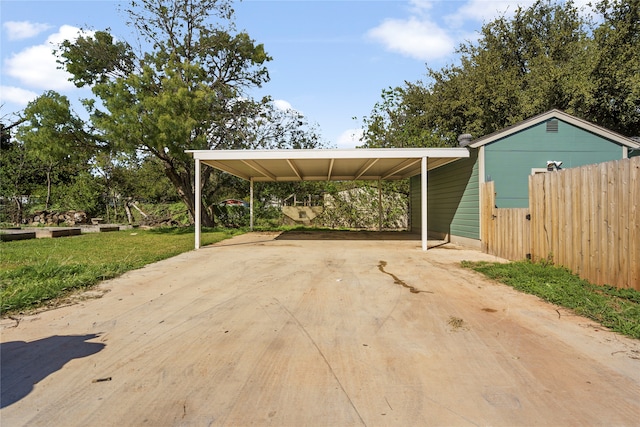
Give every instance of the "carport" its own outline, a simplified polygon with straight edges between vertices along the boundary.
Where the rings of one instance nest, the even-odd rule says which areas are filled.
[[[274,150],[187,150],[195,160],[195,249],[200,248],[201,216],[201,164],[216,168],[250,182],[250,225],[253,230],[253,182],[329,181],[374,180],[399,180],[421,175],[421,232],[422,250],[427,250],[427,172],[461,158],[470,157],[467,148],[382,148],[377,149],[322,149],[300,150],[296,149]]]

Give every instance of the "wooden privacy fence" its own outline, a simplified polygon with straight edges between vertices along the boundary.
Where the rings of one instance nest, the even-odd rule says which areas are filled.
[[[640,157],[626,159],[531,176],[529,180],[529,208],[519,209],[495,208],[495,187],[493,182],[481,184],[481,235],[483,250],[488,253],[512,260],[528,258],[535,260],[548,259],[559,265],[565,266],[581,277],[593,283],[640,290]]]

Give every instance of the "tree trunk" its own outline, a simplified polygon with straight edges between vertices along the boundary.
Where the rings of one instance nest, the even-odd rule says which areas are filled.
[[[14,196],[14,200],[16,204],[16,212],[13,218],[14,222],[16,225],[20,225],[22,223],[23,213],[23,205],[20,196]]]
[[[149,216],[144,212],[137,206],[137,202],[133,201],[131,205],[132,206],[145,218],[146,218]]]
[[[45,205],[45,209],[43,210],[47,211],[49,207],[51,194],[51,167],[49,167],[46,172],[47,184],[47,193]]]
[[[118,221],[117,202],[116,194],[114,193],[113,197],[112,198],[113,204],[114,218],[114,222],[117,223]]]
[[[131,210],[129,206],[129,202],[125,200],[124,207],[128,221],[129,225],[133,224],[133,220]]]
[[[166,174],[176,189],[180,198],[185,204],[187,207],[191,223],[195,223],[195,197],[193,179],[193,167],[185,165],[185,169],[179,172],[169,161],[163,159]],[[215,225],[212,213],[202,205],[202,199],[199,202],[203,208],[201,210],[201,226],[212,227]]]

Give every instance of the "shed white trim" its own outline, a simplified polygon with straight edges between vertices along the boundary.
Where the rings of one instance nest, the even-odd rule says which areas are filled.
[[[389,148],[387,149],[267,150],[186,150],[194,157],[196,169],[195,207],[196,249],[200,247],[201,210],[200,205],[201,196],[200,179],[200,165],[205,164],[254,183],[259,182],[316,181],[379,180],[398,180],[422,174],[423,189],[421,197],[423,231],[422,236],[422,249],[426,250],[427,197],[426,176],[428,171],[462,158],[470,157],[467,148]],[[253,206],[253,199],[249,205]]]

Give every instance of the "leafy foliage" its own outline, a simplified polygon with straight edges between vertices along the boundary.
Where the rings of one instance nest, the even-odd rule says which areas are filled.
[[[441,147],[448,146],[450,137],[453,133],[446,131],[443,126],[438,127],[436,117],[430,117],[431,94],[420,84],[405,82],[405,87],[388,88],[382,91],[382,101],[376,103],[370,116],[363,118],[364,124],[364,132],[362,138],[364,148],[417,147]]]
[[[248,208],[242,205],[235,205],[231,206],[225,205],[223,206],[215,206],[214,211],[219,220],[225,227],[232,228],[237,228],[249,225],[250,220],[249,219],[250,213]]]
[[[38,163],[33,157],[28,155],[24,144],[14,143],[4,145],[0,151],[0,196],[2,194],[0,218],[1,222],[15,223],[19,224],[22,221],[25,209],[25,204],[28,204],[31,195],[35,192],[38,187],[40,182],[44,182],[46,178],[39,170]]]
[[[81,170],[69,178],[65,185],[58,185],[54,187],[52,198],[54,202],[50,208],[55,211],[64,212],[74,210],[81,210],[86,212],[90,217],[100,215],[103,209],[104,202],[103,193],[103,187],[97,178],[85,170]]]
[[[92,154],[91,138],[84,128],[84,123],[72,112],[69,100],[64,96],[54,91],[48,91],[28,104],[24,112],[25,123],[18,128],[17,138],[24,146],[25,154],[31,157],[34,161],[34,165],[43,170],[46,178],[46,199],[44,208],[49,209],[53,179],[69,179],[78,169],[87,164]]]
[[[604,18],[603,23],[594,30],[593,66],[590,72],[590,79],[597,89],[589,100],[588,113],[596,122],[608,128],[630,136],[640,136],[640,0],[606,0],[598,4],[598,9]]]
[[[409,212],[409,207],[407,203],[408,181],[374,183],[357,181],[352,183],[336,183],[329,186],[324,202],[324,209],[316,223],[333,228],[347,228],[376,229],[381,225],[383,229],[406,229]],[[380,196],[378,185],[382,185]]]

